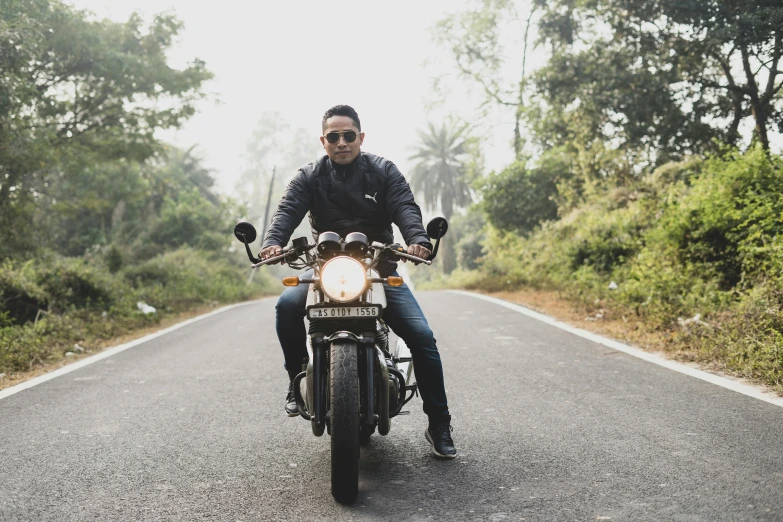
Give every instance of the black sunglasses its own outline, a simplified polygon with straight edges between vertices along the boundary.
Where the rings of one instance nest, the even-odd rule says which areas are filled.
[[[349,131],[339,132],[330,132],[325,135],[326,140],[330,143],[334,144],[338,142],[341,136],[343,136],[346,142],[350,143],[354,142],[357,138],[357,132],[350,130]]]

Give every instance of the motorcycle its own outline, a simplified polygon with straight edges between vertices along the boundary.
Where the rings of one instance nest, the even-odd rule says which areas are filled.
[[[358,492],[358,466],[361,444],[366,443],[376,431],[383,436],[389,434],[392,418],[409,412],[401,410],[418,393],[416,383],[411,383],[413,367],[411,353],[401,340],[392,350],[389,346],[389,329],[382,319],[386,301],[383,285],[403,286],[404,280],[398,276],[380,277],[375,267],[384,259],[395,261],[403,258],[430,266],[438,251],[440,240],[449,228],[445,218],[434,218],[427,226],[427,234],[436,241],[429,260],[408,254],[402,246],[395,244],[369,243],[366,235],[359,232],[348,233],[344,239],[335,232],[322,232],[314,245],[305,237],[296,239],[278,255],[262,260],[253,255],[249,245],[258,237],[252,223],[240,222],[234,227],[234,235],[245,247],[253,268],[282,262],[295,269],[312,269],[311,277],[292,276],[282,279],[285,286],[309,285],[306,312],[309,323],[307,346],[308,358],[303,364],[303,371],[294,378],[294,393],[300,416],[310,422],[313,435],[321,437],[325,431],[331,436],[331,493],[339,503],[352,503]]]

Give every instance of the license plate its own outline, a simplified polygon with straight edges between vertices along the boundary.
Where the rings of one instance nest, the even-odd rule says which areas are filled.
[[[313,307],[308,309],[308,319],[345,319],[368,318],[380,317],[380,307],[376,306],[326,306],[324,307]]]

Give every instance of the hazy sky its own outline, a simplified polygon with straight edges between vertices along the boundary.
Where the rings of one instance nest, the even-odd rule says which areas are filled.
[[[461,9],[465,0],[325,1],[301,0],[294,2],[260,0],[256,2],[229,0],[208,3],[185,0],[70,0],[71,4],[94,12],[98,16],[124,22],[134,10],[146,15],[173,10],[186,26],[169,59],[178,66],[195,57],[202,58],[217,77],[207,85],[207,91],[216,93],[219,103],[203,103],[198,114],[179,131],[162,136],[180,146],[200,145],[210,167],[214,169],[222,187],[229,190],[242,168],[245,143],[262,112],[280,111],[294,127],[307,127],[316,141],[320,133],[320,119],[326,108],[339,103],[351,104],[358,112],[367,135],[363,149],[392,159],[407,173],[412,143],[416,141],[415,130],[426,122],[425,102],[431,94],[432,77],[451,68],[449,59],[431,43],[429,28],[446,13]],[[512,114],[491,124],[495,136],[488,148],[488,167],[499,168],[514,159],[510,145]],[[430,116],[436,120],[451,109],[467,113],[479,103],[470,99],[464,88],[449,97],[449,106]]]

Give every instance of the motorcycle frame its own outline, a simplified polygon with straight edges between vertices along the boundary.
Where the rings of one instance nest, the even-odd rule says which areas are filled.
[[[319,331],[310,334],[309,359],[306,370],[297,375],[294,382],[294,393],[300,415],[310,422],[314,436],[322,436],[325,430],[329,429],[328,393],[329,371],[329,351],[332,341],[352,340],[358,352],[360,396],[360,424],[369,428],[377,426],[379,435],[387,435],[390,430],[390,419],[400,414],[403,407],[417,392],[417,384],[407,385],[402,374],[396,367],[393,358],[386,355],[376,343],[376,332],[365,331],[359,334],[346,328],[330,332]],[[312,291],[316,293],[315,300],[316,305],[325,303],[325,297],[320,285],[320,265],[326,261],[319,256],[315,256],[312,261],[314,276],[312,280],[301,280],[314,285]],[[355,301],[344,304],[359,305],[370,304],[371,291],[368,284],[368,289]],[[397,395],[394,408],[390,406],[391,378],[396,381]],[[367,267],[368,282],[378,282],[370,276],[370,271],[377,263],[377,254]],[[301,379],[306,379],[308,400],[301,396]],[[310,319],[318,324],[336,324],[328,319]],[[351,321],[345,321],[345,326],[350,327]]]

